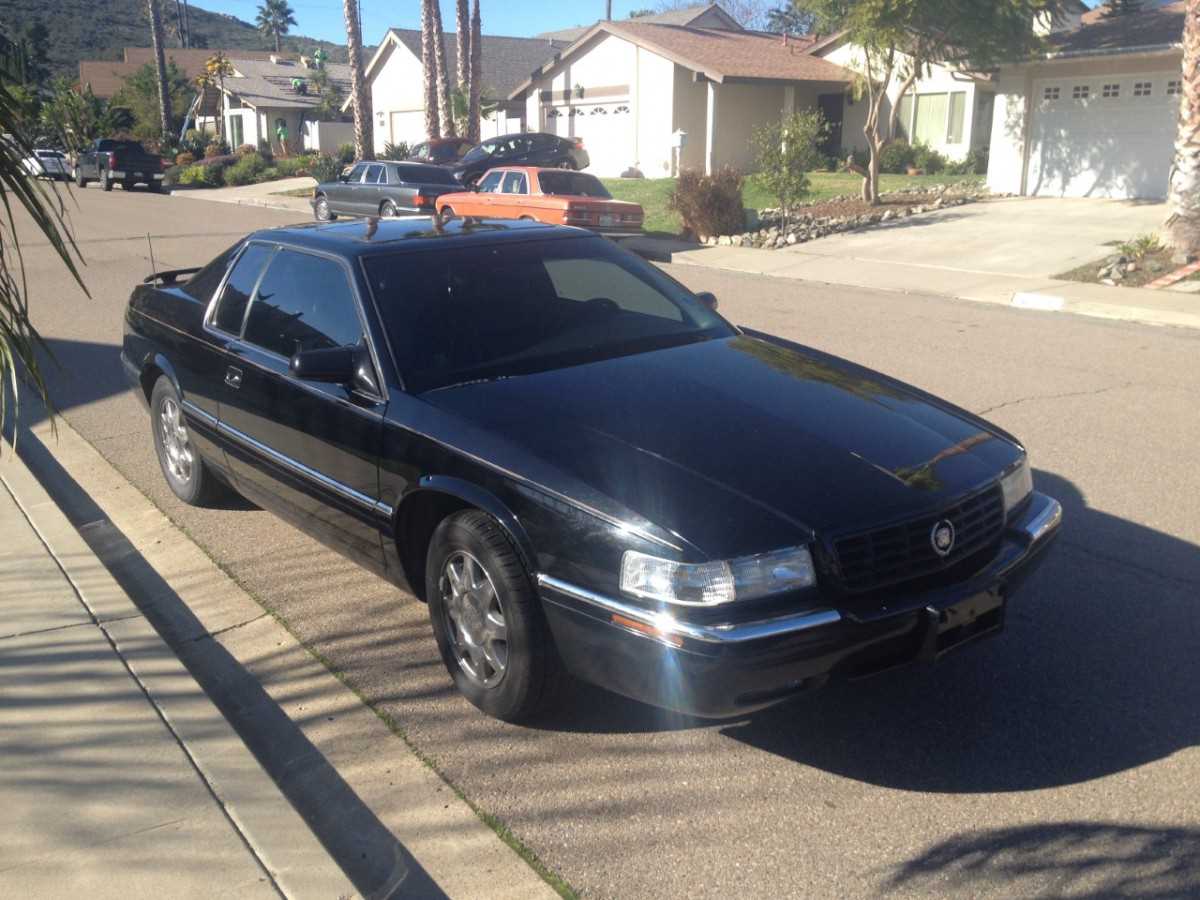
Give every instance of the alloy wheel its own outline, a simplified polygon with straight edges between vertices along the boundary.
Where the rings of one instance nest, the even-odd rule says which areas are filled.
[[[329,206],[327,200],[322,196],[317,202],[316,210],[317,218],[322,221],[329,221],[330,215]]]
[[[191,480],[195,461],[188,434],[182,418],[179,403],[172,397],[166,397],[161,404],[159,415],[159,431],[166,467],[173,478],[185,484]]]
[[[504,679],[508,665],[507,624],[503,604],[490,576],[478,560],[466,551],[456,550],[445,560],[439,584],[447,621],[447,630],[455,659],[468,678],[486,688],[494,688]]]

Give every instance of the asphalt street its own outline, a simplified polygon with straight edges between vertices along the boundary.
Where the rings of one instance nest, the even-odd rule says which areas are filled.
[[[123,306],[133,285],[150,271],[148,232],[158,269],[202,264],[251,229],[295,221],[294,214],[92,187],[69,198],[92,298],[86,299],[40,241],[23,228],[34,318],[62,368],[50,372],[54,401],[72,425],[369,701],[399,722],[410,740],[479,808],[497,817],[581,894],[603,897],[863,897],[879,895],[1169,897],[1200,892],[1200,334],[920,296],[747,276],[694,267],[667,267],[690,287],[715,291],[727,317],[890,373],[988,417],[1021,437],[1029,447],[1039,489],[1063,501],[1066,531],[1052,556],[1014,602],[1004,634],[940,665],[825,691],[734,722],[684,720],[587,687],[574,687],[560,716],[531,729],[488,720],[454,693],[435,649],[423,606],[264,512],[238,503],[224,509],[189,509],[170,495],[154,459],[148,417],[124,384],[118,361]]]

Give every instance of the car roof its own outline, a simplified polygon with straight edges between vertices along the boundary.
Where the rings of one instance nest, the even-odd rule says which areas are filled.
[[[248,239],[284,243],[347,257],[360,257],[384,249],[429,249],[435,246],[466,246],[595,236],[585,230],[512,219],[454,219],[437,229],[431,216],[356,219],[332,223],[309,223],[255,231]]]

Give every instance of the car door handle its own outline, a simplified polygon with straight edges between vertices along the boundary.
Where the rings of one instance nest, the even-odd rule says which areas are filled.
[[[242,370],[236,367],[230,366],[226,369],[225,379],[225,383],[235,389],[240,388],[243,375]]]

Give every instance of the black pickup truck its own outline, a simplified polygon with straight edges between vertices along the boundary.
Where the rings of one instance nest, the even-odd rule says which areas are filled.
[[[164,166],[161,157],[148,152],[137,142],[128,140],[106,139],[97,139],[85,150],[79,153],[75,163],[74,178],[77,186],[83,188],[91,181],[97,181],[105,191],[110,191],[115,183],[121,183],[124,189],[130,190],[138,183],[145,184],[150,191],[161,191]]]

